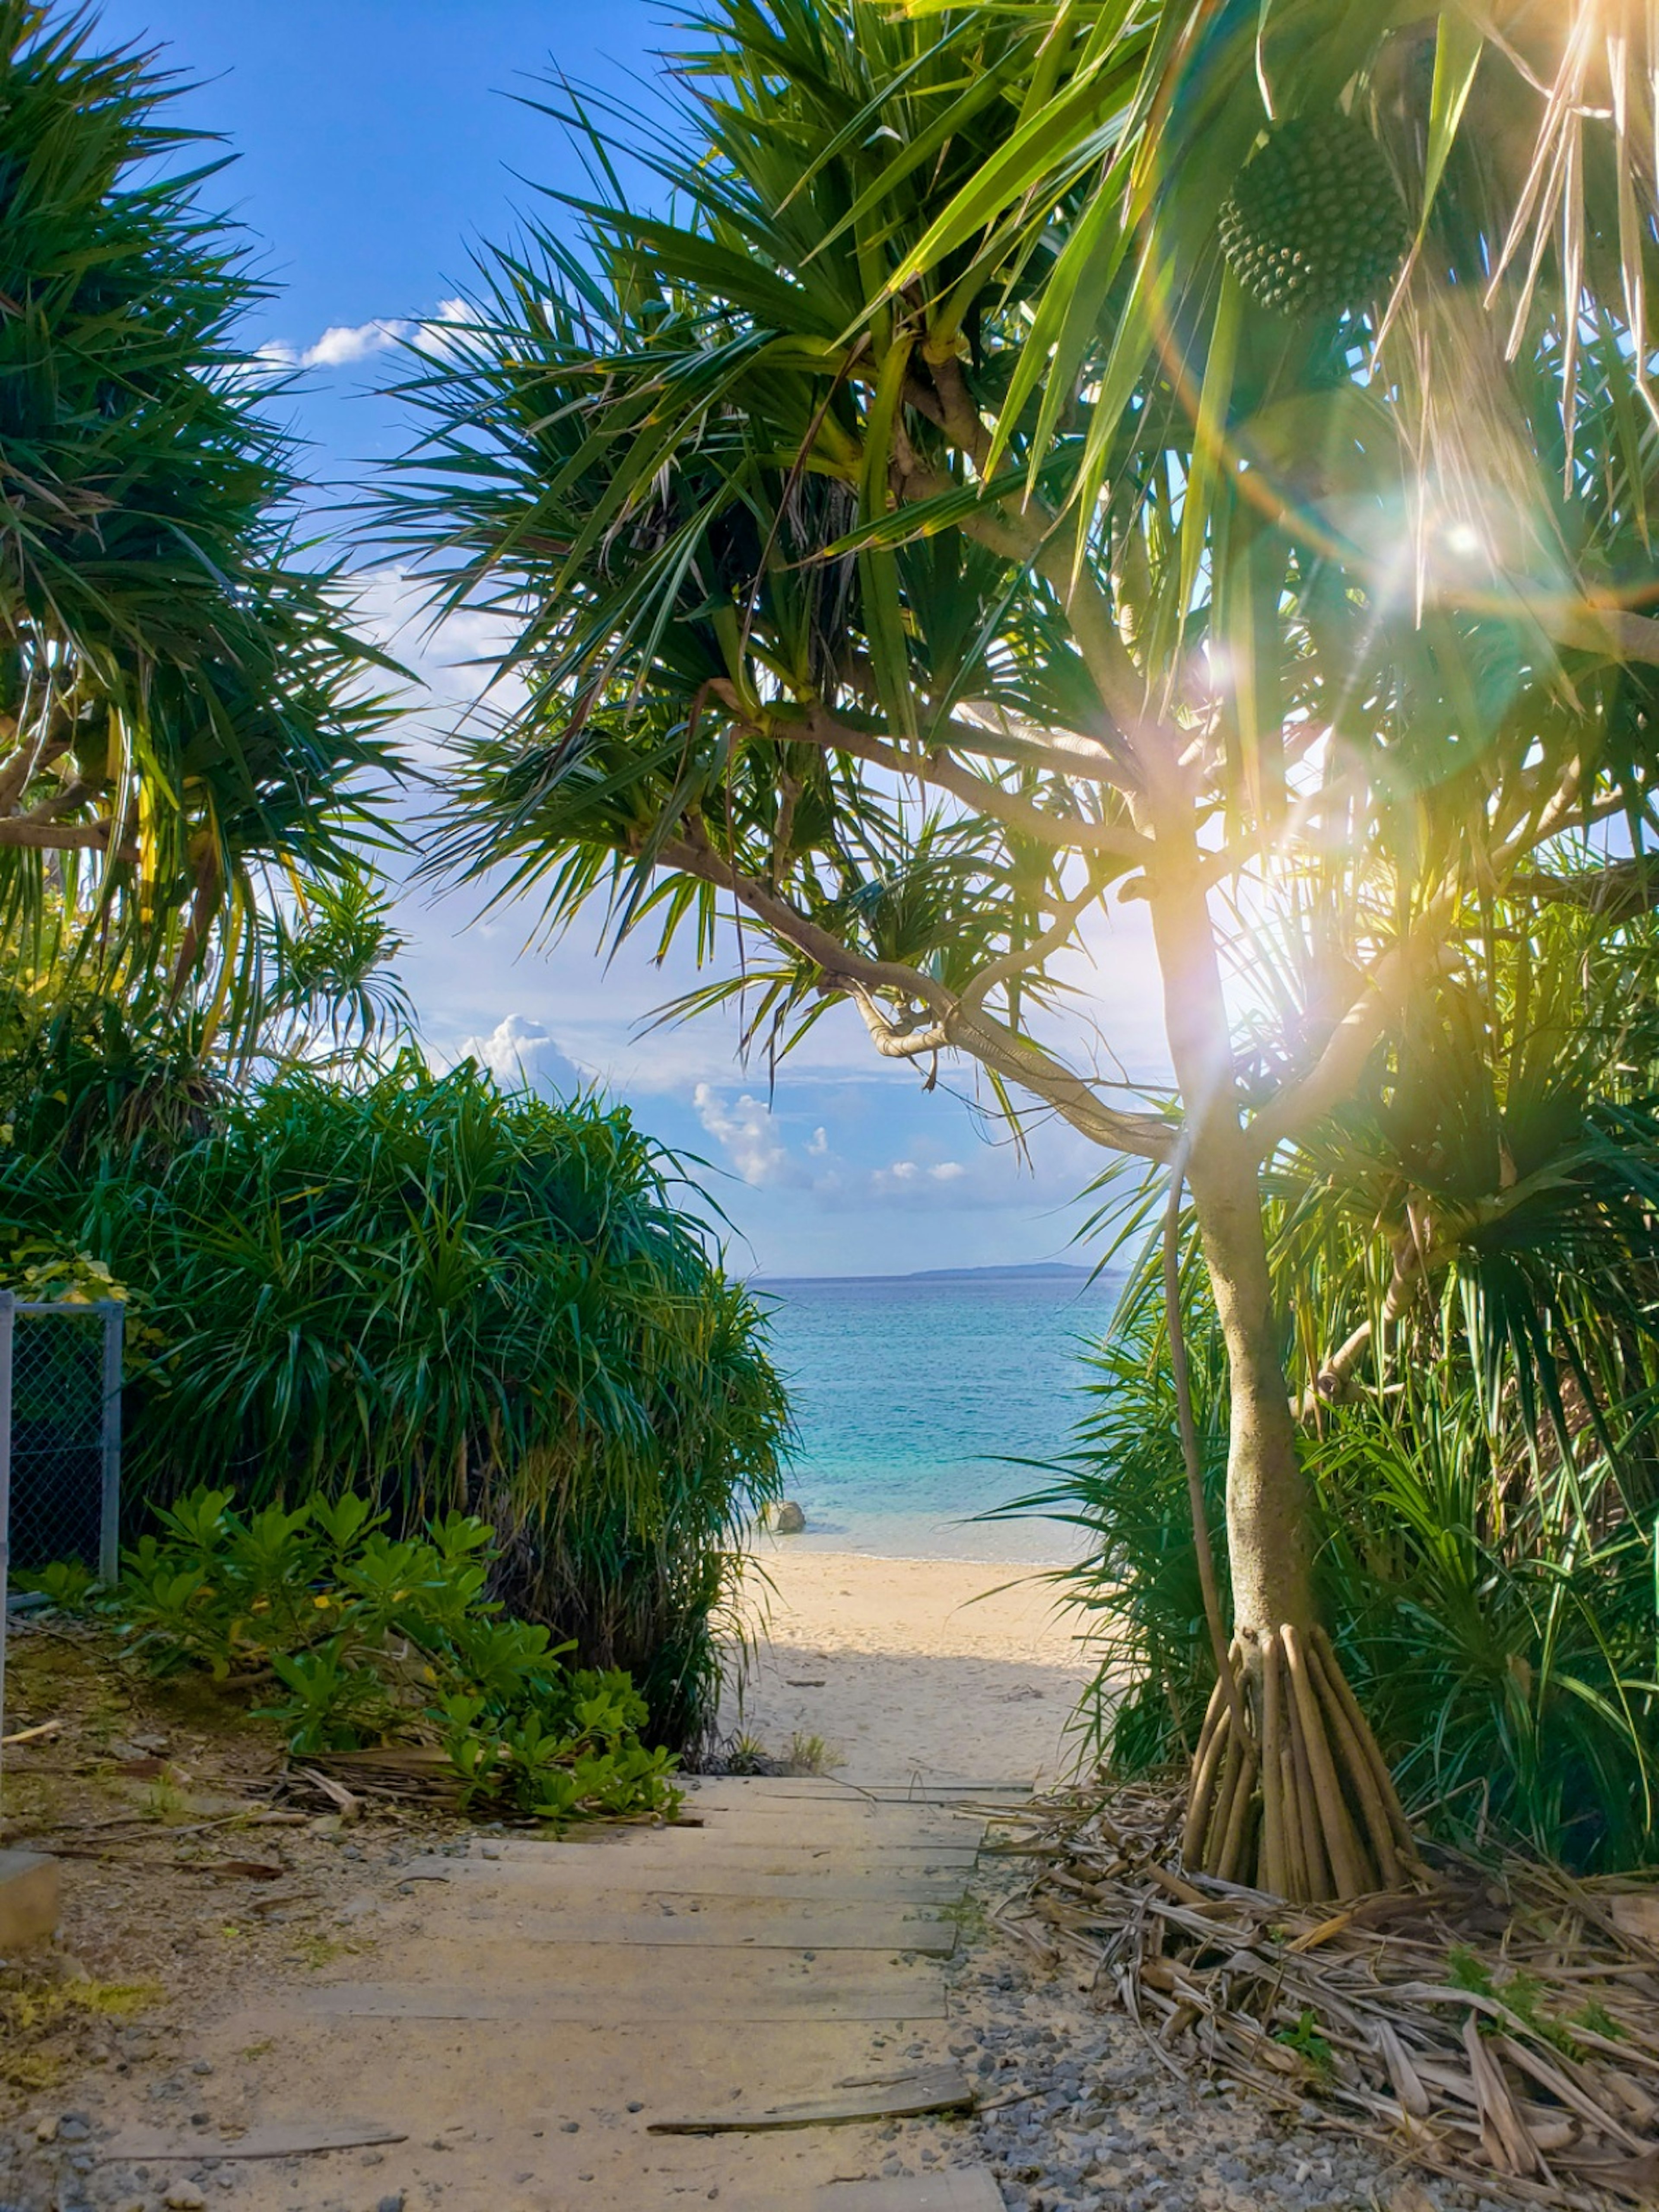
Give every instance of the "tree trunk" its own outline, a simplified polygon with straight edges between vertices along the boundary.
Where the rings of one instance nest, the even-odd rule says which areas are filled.
[[[1184,824],[1173,836],[1162,828],[1151,908],[1164,984],[1167,1035],[1185,1115],[1186,1176],[1228,1363],[1230,1422],[1226,1503],[1233,1616],[1232,1680],[1217,1683],[1194,1759],[1183,1853],[1200,1869],[1299,1899],[1349,1896],[1402,1881],[1417,1860],[1389,1771],[1316,1614],[1312,1582],[1310,1498],[1302,1469],[1273,1314],[1257,1162],[1240,1116],[1220,969],[1195,842]]]

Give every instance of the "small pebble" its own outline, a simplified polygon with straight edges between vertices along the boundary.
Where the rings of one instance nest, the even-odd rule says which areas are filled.
[[[163,2201],[169,2212],[203,2212],[206,2201],[204,2192],[197,2184],[188,2179],[180,2179],[171,2184],[167,2190]]]
[[[375,2212],[404,2212],[405,2202],[404,2193],[399,2191],[385,2194],[379,2199]]]
[[[574,2120],[568,2120],[561,2124],[562,2132],[571,2135],[577,2133],[580,2130],[580,2123]]]

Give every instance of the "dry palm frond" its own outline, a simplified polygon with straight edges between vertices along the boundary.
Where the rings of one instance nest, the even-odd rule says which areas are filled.
[[[1334,2124],[1384,2145],[1426,2168],[1518,2200],[1579,2209],[1613,2200],[1650,2201],[1659,2183],[1659,1887],[1627,1876],[1586,1882],[1532,1863],[1511,1861],[1495,1871],[1443,1852],[1426,1892],[1377,1893],[1340,1906],[1291,1905],[1263,1892],[1185,1871],[1177,1852],[1183,1809],[1178,1787],[1136,1786],[1067,1792],[997,1817],[1023,1832],[1007,1848],[1035,1861],[1034,1880],[1011,1925],[1047,1950],[1089,1960],[1101,1993],[1121,2005],[1173,2059],[1249,2086],[1290,2108],[1316,2098]]]
[[[1431,601],[1495,600],[1510,605],[1574,595],[1577,582],[1532,428],[1520,415],[1504,370],[1503,333],[1470,295],[1418,270],[1403,290],[1389,362],[1400,388],[1399,419],[1407,464],[1402,479],[1411,530],[1417,614]],[[1570,412],[1565,450],[1571,451]]]
[[[1508,323],[1507,356],[1516,358],[1523,344],[1540,276],[1554,236],[1562,289],[1560,318],[1569,454],[1571,451],[1577,336],[1594,225],[1586,194],[1584,123],[1611,123],[1617,179],[1616,244],[1624,310],[1637,340],[1631,363],[1636,385],[1651,411],[1654,403],[1648,380],[1644,252],[1656,190],[1656,124],[1659,118],[1659,19],[1645,0],[1575,0],[1564,12],[1559,53],[1553,78],[1544,83],[1522,62],[1522,72],[1535,84],[1545,100],[1529,161],[1486,292],[1490,306],[1513,266],[1524,269]]]

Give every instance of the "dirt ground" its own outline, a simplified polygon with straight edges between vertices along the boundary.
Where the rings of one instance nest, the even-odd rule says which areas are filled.
[[[12,1618],[7,1672],[7,1735],[56,1723],[51,1733],[6,1748],[0,1786],[0,1841],[52,1851],[61,1863],[64,1911],[58,1944],[0,1964],[0,2208],[23,2212],[124,2202],[77,2143],[76,2106],[116,2085],[155,2100],[160,2118],[185,2119],[234,2094],[235,2055],[191,2048],[188,2025],[224,1998],[313,1973],[360,1947],[351,1923],[367,1860],[441,1844],[463,1824],[425,1811],[368,1807],[356,1821],[296,1801],[275,1733],[194,1674],[160,1683],[118,1652],[109,1632],[63,1618]]]

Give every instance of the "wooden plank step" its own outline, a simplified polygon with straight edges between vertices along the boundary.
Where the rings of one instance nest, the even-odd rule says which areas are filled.
[[[797,1908],[788,1900],[763,1905],[744,1899],[715,1899],[694,1911],[653,1904],[644,1893],[632,1903],[608,1891],[602,1907],[540,1911],[513,1917],[474,1907],[467,1921],[495,1930],[504,1941],[550,1946],[600,1945],[650,1948],[706,1948],[902,1953],[948,1958],[955,1949],[958,1932],[955,1922],[870,1905]]]
[[[492,1864],[505,1861],[554,1865],[573,1863],[578,1857],[674,1869],[704,1864],[752,1865],[757,1871],[789,1871],[799,1864],[835,1862],[854,1870],[972,1867],[979,1855],[979,1845],[972,1840],[915,1843],[812,1838],[766,1839],[734,1829],[641,1832],[638,1837],[590,1843],[512,1838],[471,1847],[467,1859]]]
[[[881,1821],[907,1819],[947,1826],[952,1822],[958,1809],[955,1802],[893,1797],[868,1797],[858,1793],[845,1793],[838,1796],[800,1796],[784,1789],[772,1790],[755,1784],[714,1784],[702,1790],[684,1792],[678,1818],[696,1817],[714,1809],[727,1812],[740,1810],[747,1816],[760,1815],[852,1821]]]
[[[903,1781],[854,1784],[810,1777],[720,1777],[678,1778],[688,1804],[711,1798],[764,1797],[780,1802],[791,1798],[880,1805],[902,1802],[925,1807],[984,1798],[988,1802],[1018,1802],[1030,1798],[1033,1791],[1030,1782]]]
[[[520,2027],[570,2025],[589,2027],[658,2025],[671,2029],[683,2021],[757,2024],[770,2021],[917,2021],[946,2017],[945,1988],[938,1976],[921,1968],[891,1966],[854,1980],[820,1984],[809,1978],[753,1981],[729,1972],[696,1986],[659,1973],[637,1991],[585,1978],[572,1985],[543,1982],[520,1991],[484,1990],[474,1984],[346,1984],[323,1986],[307,1993],[294,2008],[307,2018],[489,2022]]]
[[[283,2159],[358,2148],[384,2147],[408,2141],[407,2130],[369,2122],[337,2119],[270,2123],[252,2127],[241,2135],[227,2137],[199,2130],[180,2134],[140,2128],[127,2130],[92,2150],[100,2162],[154,2163]]]
[[[987,1826],[984,1813],[960,1816],[949,1808],[920,1808],[902,1806],[851,1808],[832,1804],[820,1808],[814,1800],[792,1800],[783,1803],[688,1805],[665,1832],[671,1835],[742,1836],[765,1843],[799,1836],[857,1845],[868,1843],[913,1845],[937,1844],[960,1846],[976,1843]]]
[[[833,2183],[819,2187],[811,2198],[811,2212],[1006,2212],[1006,2203],[990,2171],[983,2167],[954,2167],[921,2176],[848,2183]]]
[[[752,1951],[738,1943],[683,1948],[669,1960],[642,1944],[566,1944],[531,1948],[511,1931],[462,1929],[428,1928],[420,1937],[415,1978],[400,1974],[392,1986],[409,1990],[472,1990],[507,2004],[570,2004],[599,1996],[627,2020],[648,2020],[666,2002],[672,2012],[782,1996],[791,2011],[850,1993],[855,1997],[878,1984],[891,1991],[898,2015],[905,2018],[905,2004],[934,2000],[943,1985],[934,1960],[890,1951],[819,1951],[815,1943],[802,1951]],[[375,1971],[359,1966],[311,1985],[325,1991],[381,1983]]]
[[[958,2068],[946,2065],[921,2069],[902,2076],[878,2076],[843,2081],[821,2096],[763,2106],[731,2106],[720,2111],[651,2121],[647,2130],[651,2134],[698,2135],[766,2131],[913,2117],[928,2113],[972,2109],[975,2100],[974,2087]]]
[[[438,1881],[483,1891],[490,1887],[553,1893],[649,1895],[671,1899],[726,1897],[912,1905],[953,1904],[965,1893],[967,1868],[957,1875],[891,1872],[848,1873],[838,1867],[799,1867],[778,1875],[744,1867],[695,1864],[676,1870],[641,1864],[624,1866],[580,1859],[553,1866],[524,1860],[465,1861],[439,1859],[412,1863],[400,1871],[404,1880]]]
[[[413,1977],[398,1976],[399,1985],[478,1989],[504,1999],[562,1996],[601,1989],[620,1998],[646,2002],[659,1996],[665,1978],[672,1980],[677,2001],[713,1991],[817,1990],[827,1996],[843,1988],[859,1989],[878,1978],[928,1991],[938,1985],[938,1968],[916,1954],[907,1960],[892,1949],[874,1954],[816,1946],[757,1949],[730,1943],[687,1947],[667,1966],[647,1947],[599,1944],[531,1947],[514,1930],[471,1923],[458,1927],[428,1921],[411,1960]],[[331,1977],[318,1978],[313,1988],[346,1988],[380,1977],[377,1967],[342,1964]]]

